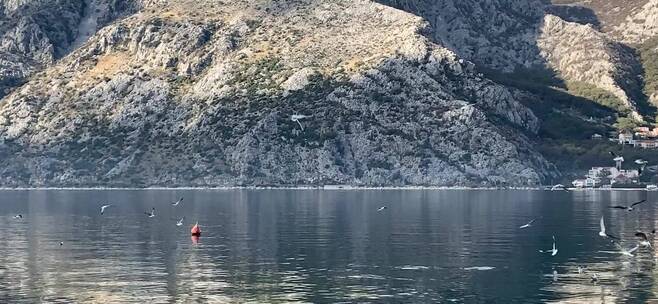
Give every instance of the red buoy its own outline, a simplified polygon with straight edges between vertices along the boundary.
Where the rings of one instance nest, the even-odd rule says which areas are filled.
[[[197,236],[197,237],[201,235],[201,229],[199,227],[198,222],[192,227],[191,231],[191,235],[193,236]]]

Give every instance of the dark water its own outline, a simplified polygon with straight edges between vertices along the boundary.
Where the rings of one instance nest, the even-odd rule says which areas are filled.
[[[281,303],[285,302],[460,303],[643,303],[657,298],[655,255],[651,249],[640,248],[635,257],[623,257],[610,242],[598,236],[600,216],[604,214],[610,233],[624,236],[624,247],[634,246],[633,232],[637,229],[652,230],[656,222],[658,193],[625,191],[609,192],[381,190],[376,191],[256,190],[32,191],[0,191],[0,303]],[[609,210],[607,206],[648,197],[650,201],[631,212]],[[204,233],[196,245],[189,236],[190,226],[198,219]],[[557,238],[558,255],[539,254],[538,249],[550,249],[552,234]],[[523,230],[517,228],[530,219],[540,217],[534,226]],[[100,216],[99,207],[104,200],[115,205]],[[143,213],[155,206],[157,217],[149,218]],[[170,204],[181,195],[185,201],[175,208]],[[175,220],[183,216],[186,224],[177,228]],[[596,284],[589,280],[594,272],[601,279]],[[380,205],[388,205],[388,210],[376,212]],[[477,270],[469,267],[495,267],[489,270]],[[588,268],[582,275],[577,272],[579,266]],[[18,213],[25,215],[22,220],[11,218]]]

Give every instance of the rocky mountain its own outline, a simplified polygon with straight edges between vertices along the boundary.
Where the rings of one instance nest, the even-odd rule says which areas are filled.
[[[430,23],[432,29],[428,36],[432,38],[436,43],[452,50],[459,55],[470,60],[479,65],[506,72],[512,72],[518,66],[531,67],[542,63],[536,41],[538,26],[544,15],[545,3],[541,0],[527,0],[521,1],[499,0],[480,1],[476,0],[454,1],[400,0],[381,0],[380,2],[415,14],[420,16]]]
[[[565,81],[585,83],[613,94],[632,114],[638,120],[643,119],[637,104],[644,102],[645,96],[641,95],[642,80],[636,76],[641,73],[641,68],[633,51],[599,30],[600,23],[595,14],[590,8],[570,3],[556,5],[540,0],[443,1],[409,0],[390,0],[382,2],[422,16],[431,23],[433,31],[431,35],[432,39],[484,68],[510,73],[520,69],[549,68]]]
[[[573,88],[587,86],[606,92],[624,109],[618,114],[646,120],[643,64],[634,48],[617,36],[608,22],[599,22],[591,7],[571,3],[553,4],[537,0],[386,1],[356,0],[215,1],[207,0],[100,0],[78,1],[0,0],[0,87],[6,95],[0,102],[0,185],[9,186],[197,186],[350,184],[357,185],[519,186],[547,183],[558,178],[560,171],[537,149],[550,115],[583,121],[592,113],[555,108],[549,114],[537,110],[553,106],[556,102],[528,89],[507,83],[522,71],[550,70],[561,83],[554,88],[578,96]],[[637,4],[636,15],[647,8]]]
[[[0,5],[0,99],[14,88],[24,83],[31,75],[49,66],[83,43],[101,27],[128,13],[136,11],[141,7],[142,3],[117,0],[1,0]]]
[[[650,0],[626,16],[621,23],[612,29],[613,34],[624,42],[629,43],[640,44],[658,35],[658,1],[654,0]]]
[[[237,3],[225,5],[191,1],[157,5],[102,29],[85,45],[42,72],[4,99],[0,115],[0,129],[4,184],[63,185],[196,185],[349,183],[367,185],[399,184],[460,185],[536,184],[553,174],[551,165],[535,151],[525,133],[531,134],[539,129],[536,117],[517,100],[523,95],[477,76],[473,65],[421,35],[428,25],[419,17],[368,1]],[[290,119],[292,115],[307,115],[298,123]]]
[[[642,86],[642,67],[631,49],[622,44],[615,41],[589,24],[585,25],[573,22],[568,22],[554,15],[545,15],[537,42],[541,57],[545,59],[548,66],[558,72],[562,79],[571,82],[579,82],[597,87],[611,93],[622,103],[624,107],[631,110],[631,115],[634,119],[643,120],[642,116],[639,112],[638,103],[641,103],[644,96],[640,94]]]

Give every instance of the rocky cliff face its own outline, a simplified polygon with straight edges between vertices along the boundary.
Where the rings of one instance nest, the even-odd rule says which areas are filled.
[[[53,63],[57,55],[62,55],[68,44],[73,38],[73,32],[78,22],[80,17],[76,12],[81,9],[81,2],[62,0],[49,2],[25,1],[3,1],[0,5],[0,97],[7,93],[9,88],[21,83],[35,71]]]
[[[608,91],[619,99],[637,120],[643,119],[637,106],[647,98],[641,94],[642,80],[637,76],[642,70],[633,51],[600,29],[611,28],[620,16],[603,10],[608,9],[628,15],[637,14],[634,20],[652,14],[650,3],[643,9],[639,8],[641,4],[631,1],[635,9],[620,8],[621,4],[595,0],[588,2],[589,6],[574,5],[568,1],[558,1],[564,5],[552,5],[547,1],[534,0],[442,1],[414,0],[382,0],[382,2],[424,17],[432,26],[431,38],[481,67],[496,71],[511,72],[520,69],[550,68],[565,81],[578,81]],[[606,16],[604,21],[598,20],[597,13]]]
[[[649,0],[641,7],[633,11],[624,18],[622,22],[612,29],[613,34],[625,42],[629,43],[640,44],[658,35],[658,1],[654,0]]]
[[[0,0],[0,99],[14,88],[23,83],[35,72],[42,70],[69,53],[72,49],[84,43],[86,39],[95,33],[97,29],[123,15],[136,10],[142,3],[118,0]]]
[[[149,3],[148,9],[101,29],[90,41],[4,98],[0,111],[1,184],[10,185],[275,185],[343,183],[361,185],[535,185],[555,175],[554,169],[533,147],[526,135],[533,135],[540,125],[535,115],[519,102],[526,95],[496,84],[477,75],[474,65],[424,37],[428,25],[421,18],[367,0],[351,1],[245,1],[222,5],[209,1],[178,1],[174,3]]]
[[[653,0],[632,0],[625,5],[613,1],[593,0],[589,2],[529,0],[404,0],[193,1],[189,0],[0,0],[0,185],[100,186],[210,186],[324,184],[385,185],[534,185],[554,179],[559,172],[535,149],[542,123],[528,107],[541,98],[487,79],[497,74],[512,78],[520,71],[544,68],[553,71],[561,81],[581,83],[610,92],[637,120],[646,119],[647,67],[640,61],[634,45],[651,43],[652,30]],[[568,113],[587,124],[585,113]],[[567,112],[555,109],[553,115]]]
[[[634,118],[642,120],[637,103],[644,97],[640,95],[642,83],[641,77],[642,67],[637,59],[629,48],[613,40],[590,24],[585,25],[566,21],[554,15],[545,15],[537,42],[541,55],[550,67],[559,73],[564,80],[583,82],[607,91],[617,97],[631,112]]]
[[[571,18],[580,16],[581,17],[588,16],[586,24],[594,24],[600,30],[607,33],[613,31],[629,17],[636,14],[644,8],[642,7],[651,0],[626,0],[622,1],[600,0],[589,0],[585,1],[579,0],[552,0],[551,2],[556,5],[548,9],[551,13],[562,12],[567,14],[555,14],[568,21],[575,21]]]
[[[541,0],[489,0],[485,1],[473,0],[446,1],[414,0],[383,0],[379,2],[422,16],[431,24],[431,32],[429,36],[435,41],[479,65],[500,71],[511,72],[519,66],[531,67],[542,63],[536,43],[537,29],[543,17],[547,4]]]

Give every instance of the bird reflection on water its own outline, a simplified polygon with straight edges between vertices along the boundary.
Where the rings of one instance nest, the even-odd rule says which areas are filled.
[[[612,232],[625,242],[622,248],[627,250],[640,240],[635,234],[637,229],[653,229],[656,219],[655,193],[625,192],[386,190],[382,191],[248,190],[51,191],[0,191],[0,303],[60,302],[106,302],[129,303],[160,302],[310,302],[319,303],[352,302],[394,303],[407,302],[489,302],[520,303],[553,302],[645,302],[657,299],[653,248],[641,246],[629,256],[620,254],[608,237],[599,237],[601,214],[605,215],[606,233]],[[205,224],[203,238],[190,237],[189,226],[177,227],[176,223],[182,216]],[[638,201],[647,196],[647,201],[630,212],[609,210],[608,206]],[[89,201],[112,201],[112,207],[101,216],[97,205]],[[554,233],[559,254],[539,254],[537,249],[550,249]],[[143,212],[152,208],[158,208],[158,217],[148,218]],[[185,203],[173,208],[171,202],[185,196]],[[519,229],[520,224],[536,219],[530,226]],[[386,202],[386,210],[378,212],[382,202]],[[23,214],[23,219],[14,219],[15,214]]]

